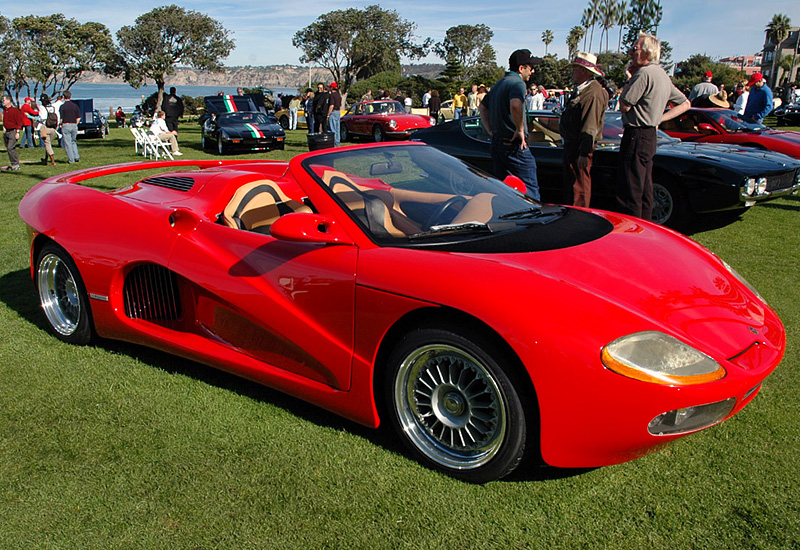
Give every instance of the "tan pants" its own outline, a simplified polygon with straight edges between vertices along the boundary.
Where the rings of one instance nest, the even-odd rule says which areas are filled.
[[[46,152],[49,156],[54,157],[54,152],[52,146],[53,142],[57,136],[56,130],[53,128],[49,128],[43,125],[40,128],[39,133],[40,139],[44,140]]]
[[[170,143],[171,151],[174,153],[179,150],[176,135],[172,133],[162,132],[158,137],[161,141]]]

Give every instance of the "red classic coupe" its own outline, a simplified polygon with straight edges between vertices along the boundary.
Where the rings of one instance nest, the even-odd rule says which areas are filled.
[[[52,333],[66,342],[85,345],[97,336],[150,346],[226,370],[293,395],[370,427],[386,422],[420,462],[461,479],[481,483],[510,474],[532,452],[554,467],[591,467],[617,463],[643,456],[678,438],[728,419],[751,401],[785,353],[785,330],[775,312],[729,265],[693,241],[649,222],[602,211],[539,204],[519,191],[518,179],[501,182],[431,147],[416,142],[345,147],[301,154],[288,162],[253,160],[146,162],[87,169],[53,177],[36,185],[22,200],[18,211],[29,228],[31,269],[37,297]],[[110,174],[125,185],[115,190],[92,188],[92,179]]]
[[[800,158],[800,132],[773,129],[761,124],[746,122],[732,110],[708,108],[692,108],[682,115],[662,123],[659,128],[671,136],[686,141],[695,142],[732,144],[779,152],[795,158]]]
[[[341,141],[347,141],[356,136],[371,136],[375,142],[380,142],[395,138],[400,139],[408,139],[412,132],[421,128],[428,128],[436,124],[436,120],[428,116],[407,113],[404,107],[400,102],[392,100],[377,100],[357,103],[350,107],[346,113],[341,119],[340,134]]]

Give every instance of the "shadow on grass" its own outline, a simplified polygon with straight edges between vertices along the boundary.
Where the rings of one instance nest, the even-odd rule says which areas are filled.
[[[394,433],[384,424],[377,430],[363,426],[304,401],[224,371],[157,350],[116,340],[98,339],[94,345],[111,352],[127,356],[168,373],[180,375],[233,392],[257,401],[271,404],[318,426],[347,432],[367,440],[393,453],[407,456],[405,449]],[[27,321],[41,330],[49,332],[48,324],[39,306],[29,271],[24,269],[7,273],[0,278],[0,301]],[[571,477],[585,473],[591,469],[563,469],[547,466],[533,452],[533,457],[504,480],[508,482],[541,481]]]

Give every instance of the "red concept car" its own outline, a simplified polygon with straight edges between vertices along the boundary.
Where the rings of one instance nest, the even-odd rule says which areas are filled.
[[[356,136],[371,136],[375,142],[381,142],[390,139],[408,139],[413,132],[421,128],[428,128],[436,124],[436,120],[428,116],[407,113],[404,107],[400,102],[392,100],[378,100],[356,103],[342,116],[340,126],[340,137],[342,141],[347,141]]]
[[[796,158],[800,158],[800,132],[773,129],[758,123],[746,122],[732,110],[707,108],[693,108],[676,118],[662,123],[659,128],[671,136],[686,141],[694,142],[731,144],[778,152]]]
[[[509,474],[527,454],[540,452],[545,463],[565,468],[614,464],[645,455],[682,436],[719,423],[748,405],[785,353],[785,331],[777,315],[731,267],[693,241],[651,223],[607,212],[539,204],[515,189],[521,181],[500,182],[431,147],[413,143],[351,146],[302,154],[287,162],[259,160],[182,161],[117,165],[74,172],[42,181],[22,199],[19,212],[29,228],[32,278],[50,329],[64,341],[83,345],[96,336],[146,345],[217,367],[291,394],[370,427],[386,422],[416,458],[431,467],[472,482],[485,482]],[[106,174],[130,183],[110,192],[82,185]],[[168,169],[140,180],[137,170]]]

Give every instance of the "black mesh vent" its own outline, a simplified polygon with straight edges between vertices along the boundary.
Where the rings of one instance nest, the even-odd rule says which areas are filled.
[[[193,178],[184,176],[156,176],[142,180],[142,183],[163,187],[180,191],[187,191],[191,190],[194,184]]]
[[[152,264],[137,266],[127,275],[123,289],[125,313],[129,318],[153,321],[158,320],[174,320],[179,318],[181,313],[181,307],[176,274],[163,267]]]

